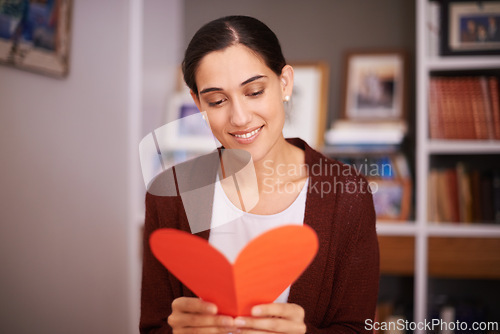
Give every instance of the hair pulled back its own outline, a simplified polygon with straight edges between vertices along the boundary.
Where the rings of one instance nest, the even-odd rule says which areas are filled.
[[[276,36],[269,27],[260,21],[254,18],[246,16],[226,16],[210,22],[201,27],[195,34],[191,40],[185,52],[182,68],[185,83],[194,92],[198,95],[198,88],[196,84],[195,77],[196,72],[203,57],[212,52],[222,50],[233,45],[241,44],[247,47],[261,57],[267,66],[275,73],[279,76],[282,69],[286,64],[279,41]]]

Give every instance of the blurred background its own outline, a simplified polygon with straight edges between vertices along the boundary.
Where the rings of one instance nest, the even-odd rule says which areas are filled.
[[[141,260],[141,229],[145,189],[139,165],[138,146],[141,139],[151,131],[165,123],[166,109],[178,89],[179,67],[185,47],[196,30],[206,22],[225,15],[238,14],[253,16],[268,24],[280,40],[286,59],[295,62],[325,61],[328,65],[329,76],[327,126],[340,117],[342,106],[344,59],[346,52],[356,50],[405,50],[408,56],[408,109],[405,120],[409,125],[404,149],[412,171],[415,151],[415,102],[416,4],[414,0],[360,0],[340,1],[318,0],[256,0],[249,2],[225,0],[103,0],[74,1],[71,16],[69,74],[63,79],[54,78],[0,65],[0,195],[0,333],[138,333]],[[413,253],[405,269],[388,270],[389,274],[403,274],[403,279],[388,275],[380,294],[388,300],[404,299],[402,313],[413,314]],[[415,241],[401,238],[393,246],[393,250],[413,248]],[[417,235],[411,227],[405,235]],[[408,219],[415,219],[413,209]]]

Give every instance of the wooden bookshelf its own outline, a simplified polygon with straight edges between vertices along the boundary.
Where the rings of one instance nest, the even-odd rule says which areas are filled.
[[[414,284],[413,319],[418,322],[428,319],[433,291],[428,290],[432,279],[449,279],[455,282],[473,280],[500,280],[500,224],[486,224],[479,222],[463,223],[451,222],[438,224],[428,220],[429,209],[431,204],[429,200],[429,177],[431,169],[443,167],[436,164],[444,162],[453,165],[460,161],[476,160],[477,155],[482,155],[483,167],[492,168],[489,163],[500,160],[500,140],[496,139],[481,140],[431,139],[429,108],[431,79],[437,76],[461,76],[465,75],[492,76],[500,76],[500,56],[440,56],[432,53],[433,45],[433,37],[429,27],[435,25],[430,18],[432,13],[437,13],[430,7],[438,3],[427,0],[416,0],[416,30],[417,34],[416,57],[416,187],[415,231],[413,235],[398,236],[404,238],[414,237]],[[382,240],[385,255],[389,250],[405,252],[403,247],[392,241]],[[384,269],[391,270],[392,263],[397,263],[397,258],[384,260]],[[464,289],[474,291],[473,283],[465,283],[473,286],[465,285]],[[389,232],[385,231],[384,236],[390,237]],[[416,333],[425,333],[417,330]]]

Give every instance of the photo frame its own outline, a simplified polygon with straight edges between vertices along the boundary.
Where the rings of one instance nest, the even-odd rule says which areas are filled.
[[[211,132],[207,117],[205,112],[201,113],[198,109],[192,98],[187,90],[183,90],[175,93],[172,97],[166,111],[165,119],[166,123],[164,126],[165,131],[164,142],[165,149],[173,151],[183,151],[199,153],[200,152],[209,152],[217,148],[220,144]]]
[[[322,147],[324,143],[324,135],[326,128],[326,122],[328,103],[329,67],[326,62],[319,61],[315,62],[294,62],[290,63],[294,70],[294,84],[293,91],[290,102],[287,102],[285,107],[286,115],[285,123],[283,133],[286,138],[300,137],[313,147],[318,149]]]
[[[411,205],[411,184],[409,180],[403,179],[395,179],[391,180],[383,179],[370,180],[370,181],[377,184],[377,190],[373,195],[373,199],[377,220],[394,221],[406,221],[409,217]]]
[[[375,52],[371,51],[348,52],[345,57],[343,109],[343,118],[353,121],[390,121],[403,120],[406,113],[408,73],[406,53],[400,50]]]
[[[500,1],[484,0],[486,1],[443,0],[441,4],[441,37],[440,54],[446,56],[475,55],[500,55]]]
[[[372,194],[377,220],[399,221],[403,222],[408,220],[411,212],[412,192],[412,181],[407,159],[402,153],[386,153],[360,152],[348,151],[346,152],[336,152],[336,159],[348,166],[350,166],[352,173],[364,175],[365,176]]]
[[[12,0],[0,2],[0,63],[5,65],[46,75],[59,78],[67,77],[69,70],[69,61],[71,22],[72,0],[44,1],[35,1]]]

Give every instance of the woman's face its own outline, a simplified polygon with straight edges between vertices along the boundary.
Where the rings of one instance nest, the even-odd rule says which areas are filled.
[[[289,66],[284,67],[281,76],[277,76],[271,69],[267,67],[263,60],[245,46],[239,44],[222,50],[210,53],[201,60],[196,75],[196,83],[199,90],[198,96],[192,93],[193,97],[200,111],[206,111],[212,131],[216,137],[225,148],[243,149],[251,153],[254,162],[262,160],[274,150],[279,149],[279,145],[284,143],[282,132],[285,119],[285,114],[283,101],[286,95],[291,96],[293,84],[293,69]]]

